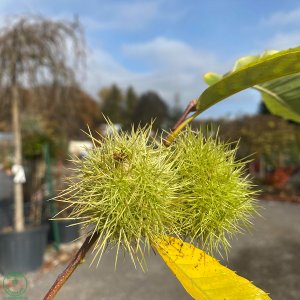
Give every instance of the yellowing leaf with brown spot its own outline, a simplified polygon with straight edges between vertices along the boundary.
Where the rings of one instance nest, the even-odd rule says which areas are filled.
[[[254,285],[249,281],[227,268],[221,265],[217,260],[191,244],[182,241],[176,238],[167,236],[163,239],[156,242],[156,249],[171,270],[186,290],[193,298],[201,300],[213,299],[214,300],[250,300],[271,299],[266,293]]]

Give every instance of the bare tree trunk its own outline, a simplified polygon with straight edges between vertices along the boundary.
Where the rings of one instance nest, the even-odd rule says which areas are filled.
[[[22,146],[21,135],[20,120],[19,99],[19,95],[17,86],[13,84],[12,89],[12,114],[13,122],[14,144],[14,164],[22,166]],[[23,184],[19,182],[14,183],[14,223],[15,230],[19,232],[24,230],[24,219],[23,196]]]

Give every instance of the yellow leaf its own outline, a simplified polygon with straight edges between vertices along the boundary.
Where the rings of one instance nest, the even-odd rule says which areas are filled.
[[[165,262],[186,290],[194,299],[205,300],[209,299],[218,300],[243,300],[250,299],[252,300],[271,299],[265,292],[255,286],[249,281],[227,268],[221,265],[217,260],[191,244],[184,242],[176,238],[167,236],[163,239],[157,240],[155,247]]]

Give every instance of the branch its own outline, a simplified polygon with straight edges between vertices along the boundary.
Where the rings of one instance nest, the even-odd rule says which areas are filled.
[[[63,272],[59,275],[54,283],[51,287],[47,294],[45,295],[44,300],[49,300],[54,299],[55,296],[60,289],[65,283],[79,265],[81,263],[92,246],[99,237],[99,234],[95,233],[92,235],[87,237],[83,244],[69,264]]]
[[[184,127],[189,123],[197,116],[199,115],[199,111],[198,113],[196,109],[197,101],[192,99],[178,120],[172,128],[170,133],[164,141],[164,145],[167,147],[170,146],[170,145],[181,130]],[[195,112],[192,116],[187,119],[186,118],[190,112]]]
[[[181,116],[172,128],[171,131],[172,132],[174,132],[179,125],[184,121],[189,113],[192,112],[196,111],[197,100],[196,102],[196,100],[192,100],[188,105]]]

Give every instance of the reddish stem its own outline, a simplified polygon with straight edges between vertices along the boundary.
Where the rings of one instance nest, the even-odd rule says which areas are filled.
[[[192,112],[196,111],[196,106],[197,102],[196,100],[192,100],[188,105],[181,116],[172,128],[171,131],[171,132],[175,131],[178,126],[184,121],[189,113]]]
[[[83,260],[87,253],[95,242],[99,236],[99,234],[95,233],[91,236],[88,236],[81,247],[78,251],[65,270],[59,275],[54,283],[51,287],[47,294],[45,295],[44,300],[49,300],[54,299],[55,296],[60,289],[65,283],[75,270],[78,266]]]

